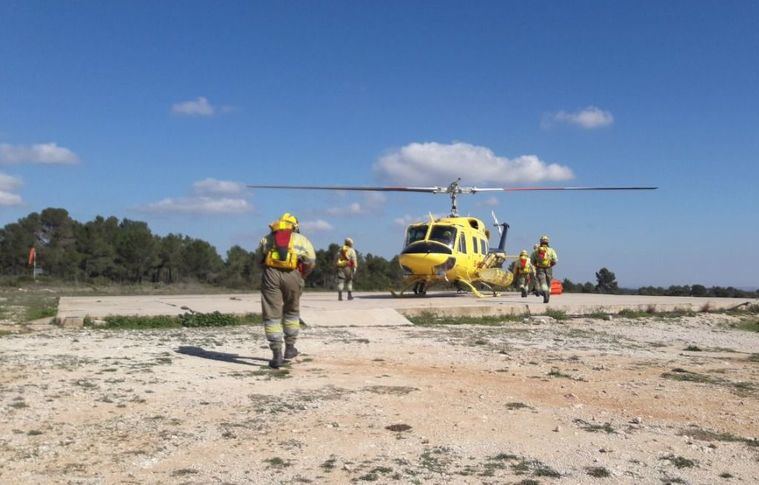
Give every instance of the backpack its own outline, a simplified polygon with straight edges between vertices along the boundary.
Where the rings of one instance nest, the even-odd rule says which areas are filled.
[[[292,270],[297,268],[298,264],[298,256],[293,250],[294,241],[292,229],[273,230],[272,235],[273,245],[268,251],[264,260],[265,266],[279,269]]]

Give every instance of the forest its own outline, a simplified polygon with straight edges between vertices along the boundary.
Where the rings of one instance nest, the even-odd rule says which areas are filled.
[[[81,222],[74,219],[63,208],[48,208],[38,213],[34,212],[0,229],[0,269],[5,285],[14,285],[31,278],[29,254],[31,248],[35,249],[41,281],[70,282],[100,285],[153,283],[170,285],[174,283],[198,283],[234,289],[258,289],[260,285],[260,254],[235,245],[222,257],[214,246],[203,240],[180,234],[157,235],[153,233],[146,222],[98,216],[91,221]],[[647,286],[635,290],[620,287],[613,272],[603,267],[596,274],[596,282],[575,283],[567,279],[563,280],[564,292],[711,297],[759,297],[759,292],[727,287],[708,287],[698,284],[664,287]],[[383,257],[359,252],[359,270],[355,284],[357,290],[385,290],[399,286],[402,276],[397,256],[389,260]],[[317,267],[306,281],[309,289],[332,289],[335,284],[334,262],[340,245],[331,244],[325,249],[317,249]]]

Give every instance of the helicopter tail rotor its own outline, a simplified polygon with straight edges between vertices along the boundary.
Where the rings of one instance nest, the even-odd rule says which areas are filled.
[[[505,254],[506,250],[506,243],[509,226],[509,224],[504,222],[503,223],[499,223],[494,211],[491,211],[491,215],[499,232],[500,236],[499,244],[497,250],[497,251]]]

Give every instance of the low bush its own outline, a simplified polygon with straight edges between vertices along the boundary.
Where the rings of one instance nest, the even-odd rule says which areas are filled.
[[[109,316],[104,318],[105,324],[99,328],[114,329],[147,329],[188,327],[186,328],[207,327],[219,327],[252,324],[261,322],[261,316],[257,314],[236,315],[217,312],[208,313],[188,312],[178,316],[163,315],[153,316]],[[93,326],[93,321],[88,318],[84,321],[86,326]]]

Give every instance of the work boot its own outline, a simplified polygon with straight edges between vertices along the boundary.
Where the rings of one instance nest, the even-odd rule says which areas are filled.
[[[353,300],[352,291],[348,291],[348,295],[347,299],[349,300]]]
[[[281,347],[277,347],[272,349],[273,356],[269,363],[269,367],[273,369],[277,369],[281,367],[284,362]]]
[[[522,298],[526,298],[527,296],[527,289],[523,288],[522,288],[521,292],[521,296]]]
[[[297,349],[294,345],[295,344],[286,344],[284,356],[284,360],[285,358],[287,360],[295,358],[298,354],[299,356],[299,352]]]
[[[338,299],[339,301],[343,301],[342,291],[338,291]]]
[[[543,303],[548,303],[550,299],[550,292],[545,292],[544,290],[543,295]]]

